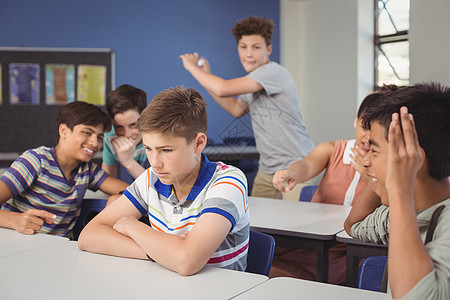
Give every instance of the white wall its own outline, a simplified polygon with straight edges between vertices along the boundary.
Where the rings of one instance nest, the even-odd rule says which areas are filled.
[[[427,81],[436,81],[446,85],[450,86],[450,9],[450,0],[410,0],[410,8],[411,12],[409,37],[410,41],[410,78],[412,83]]]
[[[308,131],[316,144],[325,141],[350,138],[354,136],[353,122],[359,104],[366,95],[372,90],[373,74],[372,64],[373,58],[372,42],[373,26],[373,5],[371,0],[281,0],[281,63],[288,68],[297,83],[303,116]]]
[[[315,143],[336,139],[352,137],[354,133],[352,125],[357,108],[364,97],[372,91],[373,73],[373,0],[280,0],[281,25],[281,63],[289,69],[297,84],[305,124]],[[450,0],[410,0],[410,82],[436,81],[450,87]]]

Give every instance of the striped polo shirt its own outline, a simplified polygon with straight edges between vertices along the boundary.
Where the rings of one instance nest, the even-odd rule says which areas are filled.
[[[178,201],[173,191],[173,185],[164,185],[150,168],[135,180],[135,182],[128,187],[124,194],[144,216],[148,214],[151,226],[156,230],[177,235],[190,231],[199,217],[204,213],[217,213],[227,218],[232,223],[232,228],[225,239],[210,259],[206,265],[244,271],[246,269],[249,238],[249,229],[250,223],[247,194],[247,181],[245,176],[238,168],[224,164],[220,162],[215,163],[211,162],[203,154],[203,162],[197,179],[189,194],[185,199]]]
[[[27,151],[18,158],[14,162],[0,178],[9,187],[13,194],[13,198],[9,199],[0,209],[4,210],[18,212],[24,212],[31,208],[45,210],[56,215],[57,217],[52,224],[44,223],[39,232],[52,234],[62,236],[66,236],[70,235],[80,213],[81,203],[88,188],[95,192],[109,175],[98,166],[92,162],[85,163],[83,162],[74,170],[70,179],[66,179],[61,170],[57,162],[54,148],[50,148],[43,146],[38,148],[32,149]]]

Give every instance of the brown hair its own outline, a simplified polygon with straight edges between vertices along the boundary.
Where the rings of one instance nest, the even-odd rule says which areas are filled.
[[[77,125],[81,124],[85,125],[94,126],[103,125],[104,131],[109,131],[111,128],[111,123],[110,119],[105,112],[98,107],[92,104],[87,103],[82,101],[75,101],[67,104],[62,107],[57,117],[56,122],[56,143],[60,142],[59,141],[59,126],[62,124],[66,124],[71,131]]]
[[[144,110],[147,104],[147,96],[144,91],[133,86],[132,85],[124,84],[112,91],[107,95],[106,102],[106,108],[109,115],[112,119],[117,114],[122,113],[131,109],[135,109],[140,113]]]
[[[392,84],[388,85],[383,85],[381,88],[366,96],[360,105],[360,106],[357,113],[357,118],[360,119],[369,106],[380,98],[381,96],[386,95],[390,93],[400,89],[401,88],[396,85]]]
[[[161,92],[153,98],[148,106],[142,112],[137,122],[137,127],[139,131],[143,133],[148,132],[155,132],[173,136],[185,137],[188,143],[194,140],[199,132],[207,134],[207,119],[206,104],[199,92],[194,89],[181,87],[170,88]]]
[[[237,42],[239,42],[243,35],[261,35],[265,40],[267,46],[271,45],[272,36],[273,34],[274,23],[272,20],[265,18],[257,17],[249,17],[242,20],[236,23],[234,27],[232,28],[232,32]]]

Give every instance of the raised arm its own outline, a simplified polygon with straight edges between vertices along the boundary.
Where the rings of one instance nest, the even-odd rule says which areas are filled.
[[[433,270],[434,264],[422,241],[418,227],[414,197],[416,177],[424,161],[424,152],[420,147],[412,116],[408,112],[406,106],[402,108],[400,113],[403,133],[399,123],[399,114],[394,114],[389,130],[389,142],[388,163],[386,175],[386,187],[389,199],[390,213],[390,228],[388,270],[389,282],[393,298],[399,298],[405,295],[423,278]]]
[[[198,53],[180,55],[180,57],[186,70],[190,72],[193,77],[202,85],[219,105],[235,117],[239,117],[248,112],[248,105],[234,97],[244,94],[256,92],[261,90],[264,88],[252,79],[248,77],[241,77],[227,80],[212,74],[211,73],[209,62],[203,58],[204,64],[200,68],[197,64],[198,60]]]
[[[316,176],[326,168],[334,150],[334,141],[320,143],[309,155],[302,159],[291,164],[287,170],[281,170],[276,172],[273,179],[273,186],[282,192],[287,192],[293,189],[297,184],[302,183]]]

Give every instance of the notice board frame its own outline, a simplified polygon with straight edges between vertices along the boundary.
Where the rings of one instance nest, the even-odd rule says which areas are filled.
[[[51,147],[56,145],[56,130],[55,123],[57,115],[62,105],[46,105],[45,70],[46,64],[67,64],[74,65],[76,79],[79,65],[97,65],[106,67],[106,75],[105,96],[115,87],[115,54],[112,49],[104,48],[47,48],[25,47],[0,47],[0,55],[2,90],[2,101],[0,105],[0,152],[20,152],[43,145]],[[11,63],[27,63],[39,65],[39,104],[11,104],[10,97],[10,76],[9,72]],[[75,79],[75,101],[77,98],[77,88]],[[100,108],[105,109],[103,104]]]

